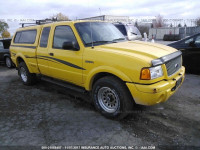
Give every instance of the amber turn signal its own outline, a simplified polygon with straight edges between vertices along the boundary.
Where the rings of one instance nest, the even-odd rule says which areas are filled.
[[[143,80],[150,80],[151,78],[151,76],[149,68],[144,68],[141,70],[141,74],[140,79]]]

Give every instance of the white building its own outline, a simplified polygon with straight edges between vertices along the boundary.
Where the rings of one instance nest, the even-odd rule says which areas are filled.
[[[129,17],[127,16],[121,16],[107,15],[100,15],[102,16],[97,16],[85,18],[79,19],[82,20],[99,20],[103,21],[118,22],[128,22],[129,21]]]
[[[180,39],[184,38],[185,37],[190,36],[197,33],[200,33],[200,27],[163,27],[159,28],[153,28],[149,29],[149,37],[151,40],[153,35],[154,39],[161,40],[163,40],[165,34],[166,35],[179,35]]]

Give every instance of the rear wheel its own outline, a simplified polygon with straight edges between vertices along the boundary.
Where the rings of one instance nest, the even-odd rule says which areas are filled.
[[[129,92],[127,87],[126,86],[122,81],[117,78],[111,76],[107,76],[100,79],[94,84],[92,94],[93,99],[96,109],[103,115],[108,118],[112,119],[116,119],[118,120],[123,118],[128,115],[128,112],[132,110],[133,106],[133,101],[132,97]]]
[[[8,68],[12,68],[12,62],[10,58],[8,57],[5,58],[5,63]]]
[[[23,84],[28,85],[32,85],[36,83],[37,79],[35,74],[30,73],[25,63],[23,62],[22,61],[19,65],[19,70],[18,68],[19,75],[23,83]]]

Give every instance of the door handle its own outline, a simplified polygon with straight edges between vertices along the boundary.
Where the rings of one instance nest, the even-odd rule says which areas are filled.
[[[50,56],[54,56],[54,53],[49,53]]]

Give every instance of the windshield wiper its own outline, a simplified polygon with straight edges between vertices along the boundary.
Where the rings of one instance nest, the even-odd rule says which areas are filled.
[[[103,43],[116,43],[116,41],[121,40],[125,40],[125,38],[117,38],[119,39],[115,39],[111,41],[95,41],[84,44],[87,45],[96,44]]]
[[[131,32],[132,34],[137,35],[137,33]]]
[[[115,42],[121,40],[125,40],[125,38],[120,38],[112,40],[112,42]]]
[[[92,41],[94,42],[87,43],[84,45],[88,45],[101,43],[108,43],[113,41]]]

